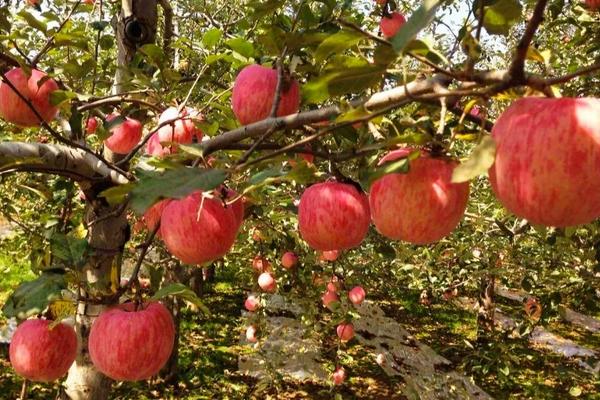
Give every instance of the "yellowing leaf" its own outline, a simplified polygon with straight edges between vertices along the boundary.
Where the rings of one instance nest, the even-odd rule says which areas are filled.
[[[76,310],[76,306],[73,301],[61,299],[57,299],[49,305],[49,309],[53,317],[53,321],[48,328],[52,329],[57,325],[63,320],[71,316],[75,315]]]
[[[496,145],[491,136],[485,136],[482,140],[473,150],[469,158],[453,170],[452,183],[459,183],[466,182],[486,172],[493,164],[495,159]]]

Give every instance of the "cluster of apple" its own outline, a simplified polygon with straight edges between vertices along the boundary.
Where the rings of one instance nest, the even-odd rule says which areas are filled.
[[[175,327],[171,314],[165,306],[157,302],[151,302],[139,306],[134,303],[126,303],[104,310],[92,324],[87,345],[92,362],[97,369],[107,376],[115,380],[130,381],[145,380],[158,373],[170,356],[174,345]],[[71,326],[63,322],[55,324],[48,320],[40,319],[30,319],[19,325],[11,341],[9,352],[10,362],[17,373],[27,379],[34,381],[53,381],[65,375],[76,358],[78,345],[77,335]]]

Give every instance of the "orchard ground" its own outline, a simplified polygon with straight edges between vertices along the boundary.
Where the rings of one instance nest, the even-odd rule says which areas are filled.
[[[218,398],[241,399],[255,398],[298,399],[332,399],[338,393],[345,399],[406,399],[400,394],[404,384],[402,379],[387,376],[377,364],[372,350],[353,341],[344,360],[348,378],[342,386],[333,388],[329,383],[305,382],[277,378],[260,380],[241,375],[237,370],[238,356],[252,351],[249,346],[240,344],[239,339],[245,327],[241,312],[247,291],[236,282],[241,268],[248,270],[248,262],[242,266],[233,264],[217,270],[216,281],[208,286],[203,300],[212,313],[208,317],[189,309],[184,312],[181,335],[185,342],[180,348],[180,376],[174,385],[157,379],[148,382],[130,383],[117,383],[112,399],[214,399]],[[407,290],[399,286],[397,292],[393,294],[370,290],[367,297],[380,305],[389,316],[401,323],[415,338],[429,345],[440,354],[449,359],[458,370],[474,375],[476,383],[494,397],[500,399],[600,399],[600,382],[560,356],[530,348],[526,339],[501,339],[502,333],[498,333],[498,341],[474,352],[477,329],[475,314],[460,310],[440,298],[434,298],[430,306],[421,305],[419,290]],[[592,335],[555,317],[548,325],[548,329],[589,348],[600,349],[600,334]],[[2,346],[0,361],[0,392],[3,398],[17,398],[23,381],[14,374],[7,359],[7,348]],[[0,266],[8,278],[2,281],[2,297],[21,280],[21,265],[8,266],[0,259]],[[55,397],[59,383],[43,384],[34,383],[30,385],[29,399],[46,399]],[[337,343],[333,335],[323,343],[323,361],[332,372]],[[499,300],[498,307],[518,320],[523,318],[522,306],[513,302]],[[460,293],[474,296],[478,293]]]

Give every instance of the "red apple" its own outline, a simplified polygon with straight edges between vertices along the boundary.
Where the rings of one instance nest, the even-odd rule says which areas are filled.
[[[298,264],[298,257],[295,253],[288,251],[282,256],[281,263],[283,267],[287,269],[291,269]]]
[[[336,292],[327,290],[323,295],[322,297],[322,301],[323,305],[327,308],[330,308],[331,303],[339,302],[339,298]]]
[[[271,264],[265,257],[258,255],[253,259],[252,264],[253,269],[257,272],[261,273],[271,271]]]
[[[277,70],[259,65],[249,65],[242,69],[235,81],[232,93],[232,105],[234,113],[242,125],[245,125],[268,118],[273,104],[278,78]],[[293,78],[284,84],[277,113],[279,117],[295,113],[299,110],[300,98],[300,91],[298,82]]]
[[[347,341],[351,340],[354,336],[354,329],[352,324],[350,323],[342,323],[337,326],[336,330],[337,334],[341,341]]]
[[[175,121],[161,127],[151,138],[148,142],[146,148],[146,153],[155,156],[162,156],[177,152],[177,146],[174,144],[164,146],[160,143],[166,143],[170,142],[175,143],[188,144],[192,143],[194,135],[200,141],[203,135],[202,131],[195,126],[194,119],[201,119],[202,117],[197,111],[187,107],[179,112],[177,107],[169,107],[160,115],[158,123],[161,124],[169,121],[176,120]]]
[[[258,283],[263,291],[271,293],[275,291],[277,286],[276,282],[272,274],[268,272],[264,272],[259,275],[258,279]]]
[[[148,230],[152,231],[160,221],[162,213],[171,200],[172,199],[166,199],[156,203],[146,211],[142,219]],[[160,238],[160,227],[157,234]]]
[[[158,373],[168,360],[173,348],[175,336],[175,327],[171,314],[165,306],[156,302],[151,302],[140,306],[136,311],[135,303],[126,303],[108,309],[101,313],[92,325],[89,336],[88,346],[90,357],[95,367],[104,374],[113,379],[123,381],[130,381],[145,380]]]
[[[260,299],[255,296],[256,295],[249,295],[245,301],[244,305],[247,310],[251,312],[256,311],[260,306]]]
[[[564,227],[588,223],[600,217],[600,99],[588,98],[558,98],[549,99],[529,97],[517,100],[499,117],[491,133],[496,143],[496,156],[494,165],[488,170],[493,191],[502,205],[519,217],[524,218],[533,224],[558,227]]]
[[[248,342],[252,343],[256,343],[258,340],[256,336],[257,330],[255,326],[253,325],[251,325],[247,327],[246,332],[246,338]]]
[[[345,381],[346,377],[346,373],[343,367],[337,367],[333,374],[332,373],[332,378],[335,385],[340,385]]]
[[[371,187],[369,198],[373,223],[381,234],[391,239],[402,240],[416,244],[425,244],[437,241],[452,232],[461,220],[466,208],[469,192],[469,182],[457,184],[451,182],[452,172],[458,163],[440,158],[434,158],[424,151],[420,157],[410,162],[410,171],[406,173],[394,173],[386,175],[376,180]],[[380,164],[407,156],[413,149],[404,148],[389,153],[381,159]]]
[[[262,233],[258,228],[254,228],[253,231],[252,235],[252,239],[256,242],[259,242],[264,240],[264,237]]]
[[[18,326],[11,340],[9,351],[10,361],[16,373],[24,378],[34,381],[53,381],[65,375],[77,356],[77,338],[74,330],[71,326],[61,323],[49,330],[49,325],[53,321],[37,319],[32,319],[24,322]]]
[[[5,74],[6,78],[15,88],[35,109],[40,115],[45,122],[50,122],[56,115],[59,109],[50,103],[50,97],[51,93],[59,89],[58,84],[51,78],[46,79],[47,75],[43,72],[33,68],[30,75],[21,68],[13,68]],[[24,127],[32,127],[41,125],[42,121],[36,116],[27,103],[22,100],[15,91],[4,82],[0,82],[0,116],[8,122]],[[41,82],[41,86],[37,85]]]
[[[337,250],[331,250],[329,251],[323,251],[319,256],[319,260],[324,261],[329,261],[331,262],[336,261],[339,256],[339,251]]]
[[[397,12],[392,12],[389,16],[385,16],[381,18],[380,24],[380,28],[383,36],[387,38],[391,38],[396,35],[400,28],[404,25],[406,21],[405,17],[401,14]]]
[[[93,134],[96,132],[98,124],[98,120],[94,117],[89,117],[86,121],[86,125],[85,130],[87,134]]]
[[[106,139],[104,143],[111,151],[117,154],[127,154],[138,144],[142,136],[142,124],[137,120],[128,117],[127,116],[123,122],[110,128],[111,136]],[[110,123],[113,120],[118,117],[118,114],[112,114],[107,116],[106,121]]]
[[[202,193],[198,191],[180,200],[173,200],[166,205],[161,215],[161,236],[170,253],[185,263],[192,264],[202,264],[219,258],[226,254],[234,243],[239,226],[235,215],[231,207],[224,207],[222,201],[216,198],[203,197]]]
[[[334,275],[333,275],[327,284],[327,290],[333,292],[337,292],[340,288],[340,281],[338,277]]]
[[[600,8],[600,0],[585,0],[585,3],[587,7],[593,10]]]
[[[357,286],[353,288],[348,292],[348,294],[349,300],[355,305],[360,305],[364,300],[366,296],[366,293],[362,286]]]
[[[302,238],[314,249],[325,251],[347,249],[358,246],[366,236],[370,222],[369,204],[366,195],[350,184],[335,182],[326,182],[313,185],[306,189],[301,197],[298,211],[299,227]]]

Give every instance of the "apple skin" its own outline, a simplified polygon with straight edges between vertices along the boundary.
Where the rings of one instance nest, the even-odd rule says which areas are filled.
[[[390,38],[396,35],[399,30],[406,22],[406,18],[401,14],[397,12],[392,12],[389,16],[385,16],[381,18],[380,24],[380,28],[382,33],[385,38]]]
[[[264,119],[269,117],[274,100],[278,79],[278,74],[276,70],[271,68],[253,64],[243,68],[236,78],[232,93],[232,103],[233,111],[239,121],[243,125],[247,125]],[[291,79],[287,88],[284,87],[281,93],[281,97],[277,112],[278,117],[284,116],[295,113],[299,110],[300,100],[300,88],[298,83],[295,79]]]
[[[52,92],[59,89],[58,84],[53,79],[49,78],[38,88],[38,82],[48,75],[43,72],[32,68],[30,77],[22,68],[13,68],[5,74],[7,80],[13,84],[20,94],[24,96],[38,112],[46,123],[54,119],[59,109],[50,103],[50,96]],[[28,105],[6,83],[0,81],[0,117],[9,122],[22,127],[31,127],[40,126],[42,121],[38,118]]]
[[[127,117],[126,117],[124,121],[111,129],[111,136],[106,139],[104,143],[111,151],[117,154],[128,154],[138,144],[142,137],[142,124],[137,120]],[[118,114],[112,114],[106,117],[106,121],[109,122],[118,117]]]
[[[96,132],[98,124],[98,120],[94,117],[89,117],[86,121],[85,132],[88,134],[93,134]]]
[[[252,266],[255,271],[259,273],[267,272],[271,271],[271,264],[265,257],[258,255],[252,260]]]
[[[291,269],[293,268],[297,265],[298,261],[298,257],[295,253],[288,251],[283,254],[281,261],[282,266],[287,269]]]
[[[339,298],[336,292],[327,290],[323,295],[322,298],[322,302],[324,307],[329,308],[332,303],[339,302]]]
[[[337,367],[333,374],[332,375],[332,379],[335,385],[340,385],[345,381],[346,377],[346,373],[343,367]]]
[[[259,275],[258,279],[258,283],[262,290],[266,292],[271,293],[275,292],[276,288],[277,288],[277,284],[274,277],[273,276],[270,272],[264,272]]]
[[[231,207],[224,207],[221,199],[204,197],[200,191],[193,193],[182,199],[169,202],[163,210],[161,218],[161,237],[170,253],[186,264],[202,264],[224,256],[234,243],[239,227],[238,221]]]
[[[171,199],[166,199],[156,203],[145,212],[143,217],[143,221],[149,231],[153,231],[161,219],[162,212],[163,212],[165,207],[170,203]],[[161,228],[157,231],[157,236],[161,237],[160,236],[160,232]]]
[[[593,10],[600,8],[600,0],[585,0],[585,3],[587,7]]]
[[[193,142],[193,137],[196,136],[199,142],[202,138],[203,132],[195,126],[194,120],[191,118],[201,119],[200,115],[196,110],[189,108],[185,108],[178,112],[178,108],[174,107],[168,107],[160,116],[158,122],[159,124],[179,118],[174,122],[163,126],[151,137],[146,146],[146,153],[150,155],[160,157],[178,152],[177,145],[172,145],[162,146],[160,142],[171,142],[185,144],[189,144]]]
[[[337,335],[341,341],[345,342],[351,340],[354,336],[354,328],[352,324],[350,323],[343,323],[338,325],[336,329]]]
[[[446,236],[454,230],[462,218],[467,204],[469,193],[469,182],[457,184],[451,182],[452,174],[457,162],[431,157],[428,153],[423,151],[420,157],[410,162],[410,171],[406,173],[390,173],[376,180],[371,187],[369,198],[372,220],[378,231],[387,238],[406,241],[415,244],[427,244],[437,241]],[[389,153],[380,160],[379,165],[411,154],[412,149],[404,148]]]
[[[157,302],[143,304],[136,312],[134,303],[126,303],[104,310],[93,323],[90,331],[88,345],[90,357],[94,365],[100,372],[113,379],[123,381],[132,381],[145,380],[158,373],[165,364],[170,356],[174,345],[175,333],[175,327],[171,314],[165,306]]]
[[[589,223],[600,216],[600,100],[591,98],[566,98],[546,99],[529,97],[517,100],[502,113],[493,128],[492,135],[496,143],[496,156],[494,165],[489,169],[489,177],[494,194],[503,206],[518,217],[525,218],[532,224],[559,227],[564,227]]]
[[[9,355],[10,361],[16,373],[24,378],[34,381],[53,381],[64,376],[75,359],[77,354],[77,339],[75,331],[71,326],[61,323],[49,331],[49,325],[53,321],[37,319],[30,319],[20,324],[12,337],[9,349]]]
[[[244,306],[245,304],[245,307],[248,311],[253,312],[257,310],[260,306],[260,300],[254,295],[249,295],[245,301]]]
[[[336,261],[339,256],[339,251],[337,250],[331,250],[329,251],[323,251],[319,256],[319,260],[322,261],[329,261],[331,262]]]
[[[349,300],[355,305],[360,305],[364,300],[366,296],[366,293],[362,286],[357,286],[353,288],[348,292],[348,294]]]
[[[369,205],[366,195],[350,184],[335,182],[326,182],[313,185],[306,189],[301,197],[298,212],[300,236],[314,249],[324,251],[349,249],[360,245],[368,232],[370,221]]]

